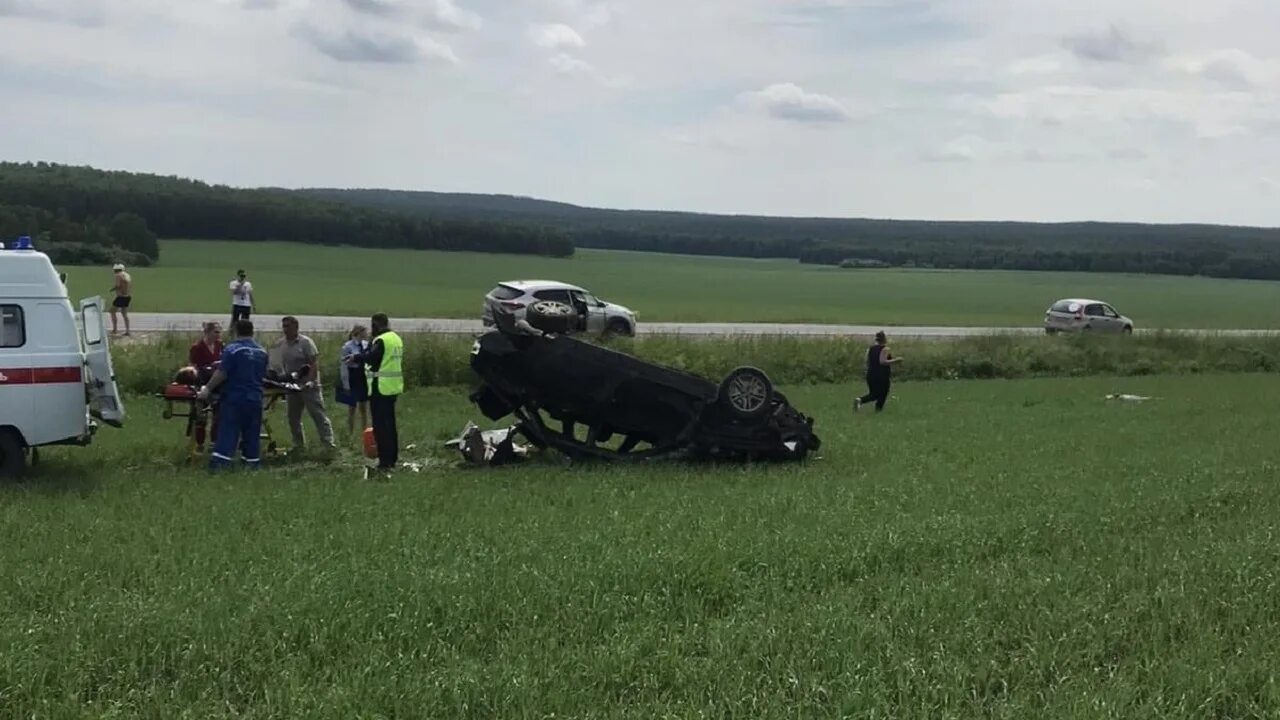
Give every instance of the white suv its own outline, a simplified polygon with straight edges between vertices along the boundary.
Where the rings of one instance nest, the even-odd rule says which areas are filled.
[[[636,331],[636,314],[628,308],[600,300],[584,289],[576,286],[560,282],[539,280],[522,280],[501,282],[486,295],[483,308],[482,321],[486,327],[495,326],[495,313],[507,313],[518,319],[524,319],[527,307],[538,301],[553,301],[573,308],[579,316],[576,325],[578,331],[602,335],[617,335],[634,336]]]

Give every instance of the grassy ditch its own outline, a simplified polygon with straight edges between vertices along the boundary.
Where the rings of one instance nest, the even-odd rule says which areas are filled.
[[[1094,337],[984,336],[947,341],[893,341],[893,351],[905,359],[895,370],[897,380],[977,379],[1006,379],[1108,375],[1131,376],[1174,374],[1271,372],[1280,367],[1280,338],[1259,337],[1194,336],[1170,333],[1123,338]],[[666,336],[612,341],[609,346],[654,362],[717,379],[741,364],[763,368],[777,384],[798,385],[845,382],[862,376],[865,351],[863,341],[838,338],[739,337],[707,339]],[[466,386],[474,381],[468,362],[472,339],[464,337],[416,335],[407,337],[405,367],[412,385],[434,387]],[[170,334],[153,343],[119,347],[113,351],[118,376],[125,392],[150,394],[163,385],[184,361],[190,337]],[[321,370],[333,377],[342,337],[313,335],[325,360]],[[277,336],[269,334],[263,339],[269,348]]]

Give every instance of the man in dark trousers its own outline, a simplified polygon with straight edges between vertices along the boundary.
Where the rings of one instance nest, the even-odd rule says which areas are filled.
[[[364,363],[369,381],[369,401],[372,426],[379,457],[378,469],[387,474],[395,468],[398,461],[398,432],[396,422],[395,407],[398,396],[404,392],[403,360],[404,348],[402,338],[390,329],[387,314],[379,313],[371,316],[371,333],[374,337],[368,352],[355,356],[353,361]]]
[[[875,402],[877,412],[882,411],[889,395],[891,383],[891,366],[902,360],[892,355],[888,346],[885,333],[881,331],[875,334],[875,343],[868,348],[866,359],[866,381],[870,392],[854,401],[854,410],[857,411],[865,403]]]
[[[222,386],[222,391],[218,414],[217,437],[210,461],[210,470],[220,470],[230,466],[237,447],[240,446],[242,459],[248,468],[257,469],[260,465],[260,433],[262,418],[263,381],[268,368],[268,352],[253,339],[254,327],[250,320],[239,320],[234,324],[236,340],[223,349],[219,367],[208,384],[199,392],[198,398],[208,402],[213,391]]]

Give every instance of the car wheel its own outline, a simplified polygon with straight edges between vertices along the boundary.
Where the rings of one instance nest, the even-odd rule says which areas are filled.
[[[1133,327],[1129,325],[1125,325],[1123,329],[1123,334],[1127,336],[1132,335],[1133,331]]]
[[[15,432],[9,430],[0,430],[0,478],[7,479],[16,479],[21,477],[25,469],[24,447]]]
[[[731,372],[722,382],[719,389],[719,399],[728,409],[741,418],[750,419],[759,417],[768,412],[772,404],[773,396],[772,384],[764,372],[754,367],[739,367]]]
[[[1052,336],[1058,334],[1059,331],[1055,328],[1046,328],[1045,331],[1046,334]]]
[[[546,333],[565,334],[571,332],[577,322],[578,316],[576,311],[569,305],[549,300],[540,300],[529,305],[526,311],[526,318],[530,325],[539,330]]]
[[[630,336],[633,334],[629,324],[624,320],[616,318],[610,321],[604,333],[605,337]]]

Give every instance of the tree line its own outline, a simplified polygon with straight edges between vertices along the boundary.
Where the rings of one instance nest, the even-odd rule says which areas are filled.
[[[906,221],[867,219],[800,218],[598,209],[513,196],[373,190],[313,189],[300,192],[310,196],[405,212],[427,213],[440,218],[489,217],[505,221],[545,223],[564,230],[578,247],[759,258],[793,258],[806,263],[867,267],[917,267],[1143,273],[1280,280],[1280,229],[1224,226],[1086,222],[1064,223]]]
[[[133,213],[122,212],[109,216],[90,216],[80,221],[72,220],[65,214],[30,206],[0,205],[0,242],[10,242],[21,236],[31,236],[39,249],[49,255],[55,263],[75,265],[80,264],[108,264],[119,262],[132,266],[149,266],[159,258],[159,245],[157,237],[149,228],[144,218]]]
[[[278,241],[377,248],[421,249],[543,255],[557,257],[571,256],[575,247],[564,231],[534,223],[497,223],[478,218],[437,219],[421,213],[397,212],[308,197],[281,189],[239,189],[170,176],[111,171],[47,163],[0,163],[0,204],[11,209],[5,235],[46,233],[49,243],[101,247],[102,235],[93,230],[103,219],[126,215],[142,219],[149,231],[161,237],[253,241]],[[144,252],[152,259],[158,259],[158,246],[147,251],[120,246],[123,251]],[[32,216],[32,210],[47,214]]]

